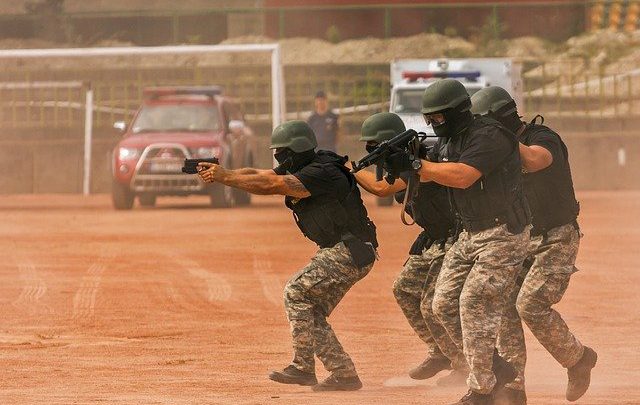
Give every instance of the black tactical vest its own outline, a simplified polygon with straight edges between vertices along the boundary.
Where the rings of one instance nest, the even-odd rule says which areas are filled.
[[[530,223],[530,215],[528,206],[523,193],[521,169],[521,162],[517,140],[514,134],[509,131],[496,121],[485,117],[476,117],[467,129],[458,136],[441,141],[435,146],[439,147],[438,158],[439,162],[457,162],[471,137],[481,137],[494,131],[498,131],[510,140],[513,146],[512,151],[496,169],[487,176],[483,176],[467,189],[450,188],[453,205],[459,216],[465,230],[473,232],[482,231],[499,225],[506,224],[510,232],[516,234],[523,231],[525,226]]]
[[[529,146],[534,135],[544,132],[557,138],[562,148],[563,159],[559,161],[555,159],[549,167],[534,173],[524,173],[524,191],[531,209],[533,226],[532,235],[542,234],[553,228],[575,222],[579,212],[579,205],[575,196],[568,157],[568,149],[558,134],[546,126],[533,123],[527,125],[521,136],[521,143]]]
[[[405,211],[410,215],[419,226],[423,228],[426,236],[433,241],[442,240],[454,235],[455,231],[455,216],[451,207],[446,187],[433,182],[419,183],[413,201],[409,201],[405,207]],[[401,191],[403,192],[396,193],[395,199],[402,204],[406,190]]]
[[[288,196],[285,199],[285,205],[293,211],[295,221],[304,235],[322,248],[331,247],[348,238],[354,236],[362,242],[371,243],[375,249],[378,245],[376,235],[375,226],[369,218],[361,197],[355,178],[344,165],[347,159],[329,151],[319,151],[316,157],[311,163],[319,163],[323,165],[333,165],[341,171],[349,181],[350,189],[347,195],[341,200],[329,195],[313,196],[300,199]]]

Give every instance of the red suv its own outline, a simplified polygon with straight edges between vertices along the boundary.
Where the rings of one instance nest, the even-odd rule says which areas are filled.
[[[206,87],[157,87],[144,89],[144,101],[128,127],[125,122],[116,122],[113,127],[124,133],[123,139],[117,144],[113,154],[113,173],[112,200],[115,208],[121,210],[132,209],[136,195],[141,206],[154,206],[158,196],[185,196],[193,194],[209,195],[212,207],[225,207],[248,204],[251,200],[248,193],[218,184],[205,184],[195,175],[182,174],[181,169],[185,158],[206,158],[217,157],[223,166],[231,168],[253,166],[256,145],[252,131],[246,124],[239,105],[230,98],[223,96],[220,86]]]

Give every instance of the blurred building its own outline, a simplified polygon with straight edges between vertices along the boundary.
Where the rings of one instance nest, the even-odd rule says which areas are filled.
[[[503,37],[516,37],[533,35],[552,40],[562,40],[583,31],[590,2],[569,0],[542,1],[520,0],[495,0],[491,1],[475,0],[461,2],[453,0],[403,0],[399,2],[380,0],[264,0],[266,9],[279,9],[279,15],[267,14],[267,35],[277,37],[307,36],[325,38],[330,30],[339,34],[342,39],[370,36],[375,37],[405,36],[426,32],[450,33],[470,37],[492,24],[499,23]]]
[[[566,0],[543,1],[535,0],[467,0],[463,2],[447,0],[185,0],[178,2],[167,0],[18,0],[9,2],[0,2],[0,38],[39,38],[82,45],[90,45],[103,40],[125,41],[140,45],[153,45],[183,43],[217,43],[231,37],[251,35],[261,35],[275,38],[298,37],[315,37],[334,41],[365,37],[398,37],[427,32],[435,32],[462,36],[468,38],[493,32],[504,38],[533,35],[556,41],[563,40],[591,28],[631,29],[636,27],[640,8],[640,0],[606,2]]]

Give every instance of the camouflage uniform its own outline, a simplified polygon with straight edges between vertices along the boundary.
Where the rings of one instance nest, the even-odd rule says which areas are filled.
[[[428,356],[432,358],[441,357],[448,357],[454,368],[465,368],[466,362],[461,363],[458,349],[433,314],[431,309],[436,280],[440,271],[445,254],[453,242],[451,238],[444,243],[435,243],[423,250],[421,255],[410,255],[402,271],[395,280],[393,287],[394,295],[407,320],[416,333],[427,345]]]
[[[436,283],[432,309],[452,339],[464,354],[471,372],[467,382],[470,388],[481,394],[489,394],[496,382],[495,376],[492,370],[494,350],[503,315],[508,301],[507,296],[513,290],[516,274],[522,265],[529,237],[529,227],[519,234],[511,234],[505,224],[478,232],[463,231],[458,240],[446,254],[442,269]]]
[[[498,348],[506,359],[513,362],[520,374],[510,388],[524,389],[524,379],[523,375],[526,358],[526,351],[520,318],[525,322],[535,337],[556,360],[565,368],[569,368],[576,364],[583,354],[585,348],[570,331],[559,313],[550,307],[559,302],[567,289],[571,275],[576,271],[575,264],[580,242],[580,233],[572,223],[549,230],[546,234],[532,237],[529,245],[528,258],[526,262],[530,267],[525,267],[522,272],[521,287],[513,300],[514,304],[503,321]]]
[[[289,280],[284,291],[284,303],[292,334],[294,354],[292,365],[304,372],[315,373],[314,354],[321,360],[327,370],[340,377],[355,377],[357,373],[352,360],[342,347],[326,319],[352,286],[370,272],[372,264],[359,269],[353,264],[351,254],[342,242],[330,248],[323,248],[318,251],[309,264]]]

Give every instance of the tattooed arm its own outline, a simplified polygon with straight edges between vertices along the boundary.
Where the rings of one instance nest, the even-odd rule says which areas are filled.
[[[290,196],[298,198],[305,198],[311,195],[301,182],[294,175],[277,175],[271,170],[244,169],[236,170],[229,170],[215,164],[205,163],[199,163],[204,170],[199,172],[199,176],[207,183],[218,182],[228,186],[241,189],[254,194],[269,195],[277,194]]]

